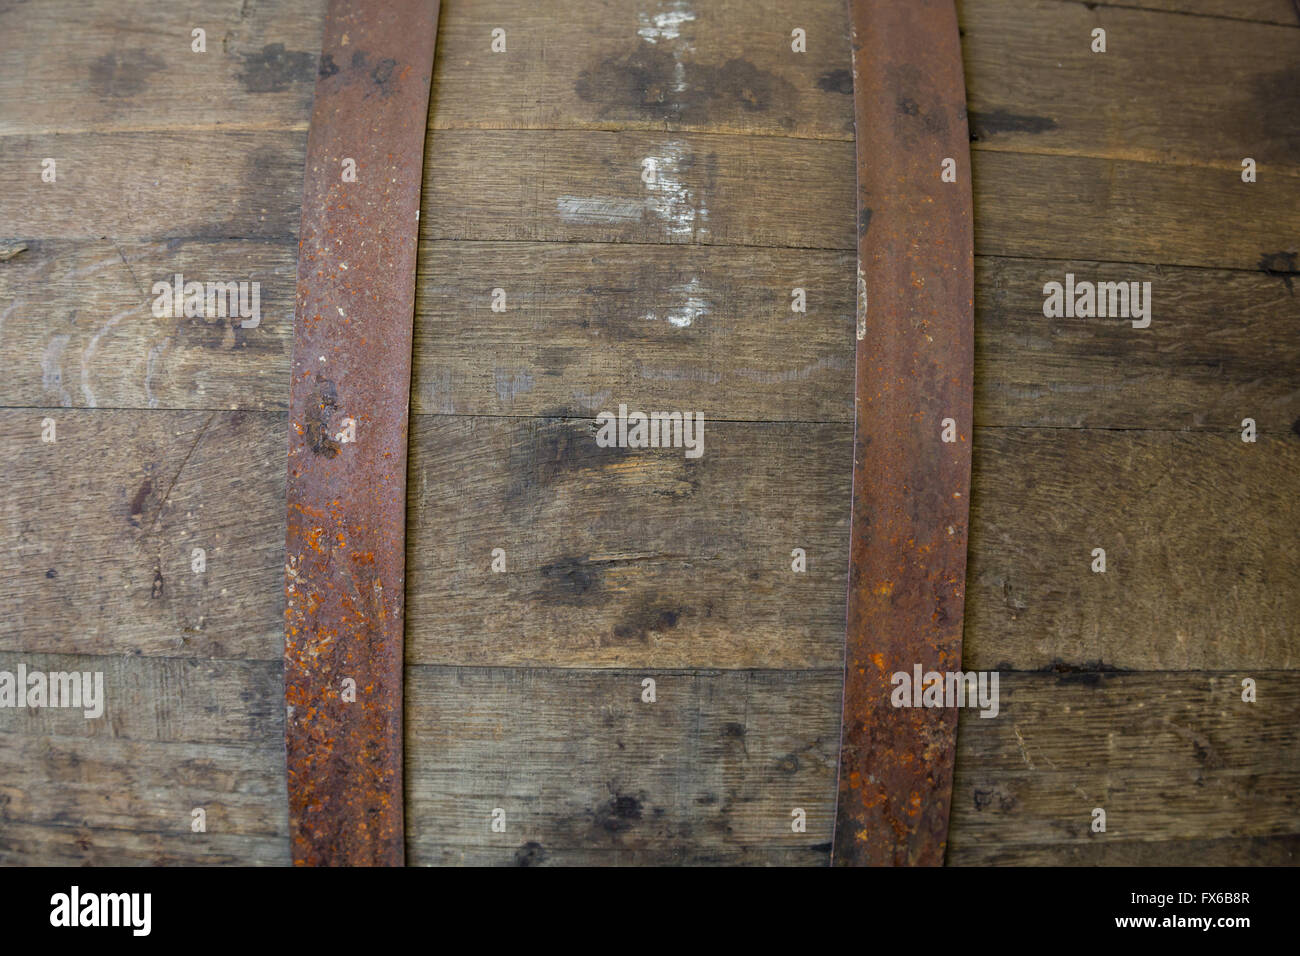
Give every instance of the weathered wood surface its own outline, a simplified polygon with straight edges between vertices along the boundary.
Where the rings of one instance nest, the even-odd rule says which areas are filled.
[[[243,413],[49,409],[0,411],[0,459],[6,463],[7,492],[0,507],[0,607],[0,644],[5,650],[95,654],[139,654],[200,659],[277,659],[283,651],[283,546],[284,512],[286,416]],[[42,421],[53,418],[56,442],[42,442]],[[194,572],[195,548],[204,550],[204,571]]]
[[[408,658],[412,663],[578,667],[833,668],[842,655],[842,597],[846,585],[849,425],[706,421],[704,456],[690,460],[677,448],[637,454],[594,446],[592,419],[419,416],[413,429],[409,499]],[[1243,444],[1235,433],[979,428],[976,432],[972,525],[979,530],[968,573],[967,664],[1016,670],[1050,667],[1161,670],[1296,666],[1300,545],[1273,529],[1297,523],[1294,476],[1300,469],[1300,445],[1290,433]],[[9,466],[2,553],[0,649],[49,652],[274,661],[282,638],[284,417],[282,413],[98,410],[0,411],[0,449]],[[1093,547],[1107,550],[1107,573],[1091,572]],[[55,419],[57,443],[40,442],[43,418]],[[506,551],[506,574],[490,571],[494,547]],[[807,551],[807,572],[790,570],[794,547]],[[204,571],[193,571],[194,548],[204,549]]]
[[[702,6],[653,1],[639,6],[568,0],[519,6],[507,0],[448,4],[441,15],[431,118],[434,129],[664,129],[852,140],[852,121],[847,20],[839,4],[822,0],[793,8],[777,0],[719,0]],[[1271,161],[1296,166],[1295,129],[1256,107],[1267,100],[1281,113],[1295,107],[1295,35],[1269,25],[1300,26],[1291,0],[1146,0],[1132,4],[1085,3],[1079,0],[967,0],[960,4],[969,101],[980,132],[975,148],[1030,142],[1058,152],[1145,150],[1238,162],[1237,141],[1257,142]],[[64,4],[0,9],[0,81],[15,94],[0,98],[0,134],[124,130],[305,129],[317,64],[323,5],[316,0],[212,9],[192,0],[159,7],[128,3],[93,2],[71,19]],[[1109,31],[1105,60],[1090,51],[1090,32],[1097,25]],[[507,30],[507,55],[487,55],[493,28]],[[797,26],[807,31],[808,55],[791,52],[790,31]],[[208,53],[192,53],[192,29],[207,30]],[[203,102],[205,115],[197,122],[192,103]],[[1109,108],[1125,100],[1132,114]],[[1191,16],[1151,15],[1157,9]]]
[[[843,345],[853,326],[852,253],[834,251],[522,242],[428,242],[421,247],[412,406],[417,414],[594,416],[614,394],[633,396],[648,407],[688,406],[715,420],[852,422],[852,365]],[[1300,416],[1300,390],[1293,357],[1300,351],[1300,302],[1290,275],[1096,262],[984,257],[977,260],[977,331],[976,421],[981,425],[1227,430],[1252,416],[1266,433],[1283,434]],[[0,386],[0,405],[228,409],[284,409],[296,248],[286,241],[32,241],[0,266],[0,313],[12,365]],[[200,279],[238,274],[261,283],[261,323],[255,330],[215,318],[155,319],[150,310],[152,285],[178,274]],[[1152,326],[1135,331],[1125,319],[1042,318],[1042,286],[1067,274],[1094,281],[1152,281]],[[806,313],[790,311],[795,287],[806,290]],[[490,308],[495,287],[506,290],[506,312]]]
[[[444,4],[428,154],[414,363],[410,549],[409,857],[416,863],[825,863],[833,805],[845,564],[852,343],[853,158],[846,20],[840,0],[699,5],[582,3],[579,17],[488,1]],[[1296,607],[1297,309],[1296,21],[1289,0],[1140,0],[1132,4],[966,0],[960,5],[972,123],[978,265],[976,430],[967,665],[1004,670],[999,718],[962,714],[950,863],[1296,862]],[[0,546],[0,663],[104,669],[118,706],[103,721],[0,710],[0,861],[287,863],[279,703],[286,376],[303,150],[323,4],[291,0],[263,7],[9,5],[1,12],[0,137],[0,451],[8,487]],[[590,441],[591,416],[618,405],[701,410],[707,418],[705,458],[604,452]],[[262,324],[153,318],[150,285],[173,275],[262,282]],[[1042,285],[1064,277],[1153,282],[1153,323],[1042,317]],[[1093,797],[1108,810],[1108,834],[1087,832]],[[1260,703],[1240,704],[1240,677],[1260,680]],[[188,832],[192,807],[209,808],[209,834]],[[788,831],[794,799],[809,813],[807,834]],[[809,55],[789,52],[791,27],[808,29]],[[207,28],[208,55],[189,53],[191,27]],[[509,54],[487,52],[493,26],[507,29]],[[1092,27],[1108,29],[1108,54],[1088,52]],[[790,573],[790,548],[808,549],[808,573]],[[1260,161],[1258,183],[1240,182],[1242,157]],[[643,677],[659,681],[658,703],[639,703]],[[44,156],[58,158],[58,184],[40,182]],[[1243,417],[1259,422],[1257,445],[1237,438]],[[508,574],[490,573],[491,548],[507,550]],[[789,311],[794,286],[808,289],[808,313]],[[1107,574],[1088,570],[1094,546],[1107,548]],[[44,417],[57,419],[58,444],[40,443]],[[488,828],[493,807],[508,809],[506,834]],[[656,184],[640,179],[645,158],[658,158]],[[206,571],[191,571],[192,548],[206,549]],[[507,311],[490,311],[496,287],[507,289]]]
[[[434,130],[428,154],[440,173],[425,182],[420,236],[425,240],[525,240],[726,245],[853,250],[856,230],[852,218],[852,144],[826,141],[644,132]],[[978,254],[1148,263],[1296,274],[1294,237],[1300,230],[1300,211],[1291,200],[1300,188],[1300,169],[1265,169],[1259,182],[1242,184],[1238,170],[1109,159],[988,151],[974,165]],[[14,238],[288,238],[294,235],[305,133],[167,133],[68,134],[53,144],[9,136],[0,163],[0,215]],[[58,182],[40,184],[40,157],[51,153],[60,160]],[[645,159],[656,162],[656,183],[640,180]],[[227,162],[193,163],[193,154],[232,158]]]
[[[98,0],[88,3],[8,3],[0,8],[0,134],[132,130],[157,132],[218,127],[260,130],[307,129],[317,68],[324,8],[320,0],[286,0],[264,4],[243,3],[216,7],[201,0],[180,0],[163,4]],[[193,29],[205,30],[206,53],[193,52]]]
[[[408,672],[411,724],[408,754],[409,850],[413,863],[825,863],[833,808],[839,671],[656,671],[656,703],[642,703],[644,671],[415,666]],[[1229,862],[1293,862],[1300,686],[1293,672],[1257,671],[1259,703],[1240,702],[1241,674],[1004,674],[998,718],[963,714],[950,855],[952,862],[1129,862],[1186,858],[1185,840]],[[9,819],[0,851],[6,861],[23,861],[25,849],[63,861],[284,862],[286,845],[276,662],[217,664],[150,659],[21,655],[31,667],[104,669],[108,686],[118,688],[100,722],[66,711],[0,711],[1,803]],[[207,810],[208,833],[192,834],[188,822],[195,806]],[[787,823],[794,808],[807,812],[808,832],[792,834]],[[1090,833],[1091,810],[1107,808],[1107,834]],[[506,831],[494,833],[489,823],[494,808],[506,812]],[[0,667],[15,667],[18,656],[5,653]]]

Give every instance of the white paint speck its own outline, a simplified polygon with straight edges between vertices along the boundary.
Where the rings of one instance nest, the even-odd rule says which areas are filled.
[[[643,215],[644,205],[641,201],[601,197],[559,196],[556,201],[557,211],[562,219],[569,222],[614,224],[640,221]]]
[[[711,303],[705,296],[706,290],[697,278],[693,277],[690,282],[674,286],[671,291],[683,299],[682,303],[662,313],[662,318],[675,327],[684,328],[691,326],[699,319],[711,312]],[[644,319],[654,321],[661,317],[659,313],[652,311],[643,316]]]
[[[695,15],[690,9],[690,4],[684,0],[675,0],[667,5],[668,9],[664,12],[652,15],[643,12],[638,14],[639,28],[637,32],[640,37],[650,43],[657,44],[661,41],[671,41],[679,38],[681,25],[695,20]]]
[[[694,158],[685,144],[679,141],[669,141],[645,159],[652,161],[655,174],[653,182],[643,183],[649,194],[645,200],[647,209],[664,223],[668,237],[694,238],[707,231],[708,210],[706,204],[697,198],[686,180],[686,172],[693,164]]]

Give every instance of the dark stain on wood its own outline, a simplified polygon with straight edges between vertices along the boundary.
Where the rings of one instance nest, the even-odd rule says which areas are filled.
[[[146,477],[131,500],[129,510],[129,523],[136,527],[140,527],[140,521],[143,515],[145,501],[152,491],[152,478]]]
[[[295,86],[303,86],[314,82],[317,69],[317,55],[308,52],[287,50],[283,43],[272,43],[264,46],[260,52],[243,54],[244,68],[238,77],[248,93],[265,93],[284,92]]]
[[[1257,267],[1268,276],[1282,278],[1289,293],[1294,295],[1293,278],[1300,274],[1297,270],[1297,253],[1293,252],[1282,251],[1262,254]]]
[[[96,94],[104,98],[127,98],[138,94],[147,87],[152,74],[165,69],[165,62],[141,48],[120,54],[115,51],[107,53],[95,60],[90,67],[90,85]]]
[[[1058,659],[1039,670],[1056,674],[1058,685],[1085,685],[1095,688],[1102,685],[1103,676],[1123,673],[1122,669],[1098,660],[1074,664]]]
[[[632,114],[679,121],[685,121],[700,114],[716,121],[733,112],[790,112],[795,102],[795,89],[788,81],[741,58],[733,58],[719,67],[684,62],[667,51],[640,44],[628,52],[605,58],[580,73],[574,89],[580,99],[599,105],[601,117]],[[794,119],[780,119],[782,125],[794,126]]]
[[[648,642],[650,633],[662,633],[675,629],[683,615],[690,609],[645,599],[641,603],[613,628],[613,635],[616,640],[624,642],[638,641],[642,643]]]
[[[513,865],[520,867],[530,867],[542,865],[546,861],[548,856],[542,844],[535,841],[529,841],[520,846],[516,851],[513,858]]]
[[[544,585],[533,597],[549,604],[574,605],[584,605],[594,592],[600,590],[600,568],[598,564],[590,562],[586,557],[568,556],[538,569]]]
[[[833,92],[851,96],[853,92],[853,84],[851,71],[844,69],[837,69],[823,74],[818,78],[817,85],[819,89],[828,92]]]
[[[583,419],[552,418],[556,413],[552,410],[544,412],[545,421],[521,420],[511,445],[509,468],[514,479],[511,488],[511,504],[518,506],[527,506],[532,503],[539,491],[568,473],[601,469],[621,459],[625,451],[616,447],[600,447],[595,442],[596,423]]]
[[[1001,133],[1016,132],[1039,134],[1057,129],[1057,123],[1050,118],[1031,115],[1017,114],[1004,109],[990,111],[969,111],[970,142],[982,141]]]
[[[616,793],[595,811],[595,826],[612,834],[622,833],[633,828],[642,820],[644,809],[643,803],[644,793],[640,797]]]
[[[1235,111],[1234,118],[1242,122],[1244,128],[1238,133],[1243,142],[1270,143],[1269,153],[1276,150],[1279,164],[1291,164],[1300,148],[1300,124],[1294,123],[1294,117],[1300,113],[1300,64],[1293,64],[1285,68],[1255,77],[1252,83],[1251,108]]]

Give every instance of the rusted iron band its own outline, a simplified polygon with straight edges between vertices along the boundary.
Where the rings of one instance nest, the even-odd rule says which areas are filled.
[[[306,157],[291,378],[287,500],[285,685],[288,788],[293,861],[301,865],[401,865],[404,861],[402,709],[405,504],[408,415],[418,217],[426,126],[439,0],[331,0],[326,20]]]
[[[842,736],[833,860],[838,865],[939,865],[945,856],[958,713],[951,707],[894,706],[892,674],[960,670],[970,477],[973,358],[973,238],[968,136],[959,34],[953,0],[850,0],[858,172],[859,252],[854,467]],[[944,419],[952,419],[953,443],[943,442]],[[951,160],[956,182],[944,182],[945,160]]]

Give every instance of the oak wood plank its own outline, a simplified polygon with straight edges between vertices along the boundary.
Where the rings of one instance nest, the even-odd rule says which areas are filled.
[[[196,130],[120,131],[97,133],[20,134],[4,138],[0,158],[0,219],[7,238],[45,240],[67,238],[124,240],[182,238],[271,238],[296,240],[300,211],[306,130],[227,131],[215,128]],[[55,182],[41,179],[45,157],[55,159]]]
[[[407,671],[408,839],[414,863],[439,860],[450,846],[461,846],[474,861],[513,861],[518,854],[542,856],[564,850],[601,853],[611,863],[608,851],[674,852],[686,863],[743,846],[783,850],[807,863],[825,863],[827,854],[810,849],[830,841],[839,734],[839,673],[655,672],[657,703],[642,703],[642,673],[618,671],[588,672],[414,667]],[[796,834],[790,825],[795,808],[806,810],[807,831]],[[505,810],[505,832],[492,831],[492,812]]]
[[[1037,846],[964,843],[955,848],[950,845],[946,866],[1137,866],[1186,867],[1295,866],[1300,863],[1300,835],[1289,834],[1269,837],[1228,837],[1215,840],[1181,839],[1159,841],[1103,842],[1099,839],[1085,844],[1048,843]]]
[[[635,393],[656,406],[687,405],[714,419],[851,422],[852,253],[808,250],[552,243],[431,242],[421,248],[411,404],[417,413],[504,415],[594,415],[614,393]],[[1300,417],[1300,393],[1293,372],[1300,349],[1300,309],[1292,275],[1091,262],[981,257],[977,262],[976,420],[980,425],[1229,429],[1251,416],[1267,430],[1282,431]],[[9,372],[0,384],[0,403],[15,406],[83,406],[277,410],[285,408],[295,249],[288,242],[33,240],[0,264],[1,355]],[[245,330],[238,319],[153,317],[151,288],[179,273],[189,279],[258,281],[261,324]],[[1064,282],[1067,272],[1080,281],[1151,282],[1152,325],[1138,330],[1123,318],[1044,318],[1044,283]],[[793,288],[805,289],[807,313],[791,312]],[[505,312],[492,311],[493,289],[506,293]]]
[[[705,422],[703,456],[687,459],[682,448],[635,450],[596,447],[593,420],[486,419],[438,416],[417,419],[412,438],[408,507],[407,662],[488,665],[790,667],[837,666],[842,658],[852,426]],[[806,572],[792,571],[795,548],[806,551]],[[492,572],[493,550],[503,549],[506,573]]]
[[[569,131],[431,130],[425,158],[433,172],[423,180],[421,239],[491,239],[655,243],[690,243],[842,249],[853,249],[853,147],[849,142],[638,131]]]
[[[289,352],[292,334],[296,246],[286,242],[176,240],[165,241],[35,240],[14,244],[17,251],[0,265],[0,328],[4,333],[0,354],[8,371],[0,387],[0,403],[13,406],[224,409],[286,408]],[[221,317],[214,302],[211,314],[179,318],[154,315],[154,283],[173,284],[178,273],[188,282],[254,282],[258,284],[257,318]]]
[[[423,194],[422,239],[520,240],[730,245],[853,251],[853,144],[845,142],[649,132],[432,130]],[[1255,270],[1294,276],[1295,236],[1300,229],[1300,206],[1291,201],[1300,185],[1300,170],[1274,169],[1254,184],[1244,184],[1235,170],[1093,158],[979,151],[974,160],[977,252],[986,255],[1135,262]],[[296,234],[302,157],[302,133],[150,133],[13,137],[0,162],[0,215],[14,238],[288,238]],[[40,156],[67,156],[57,183],[40,182]],[[189,153],[230,158],[227,162],[192,162]],[[654,183],[641,181],[646,159],[655,165]]]
[[[1294,668],[1300,660],[1295,581],[1300,578],[1300,540],[1288,530],[1300,517],[1294,491],[1300,464],[1300,436],[1291,433],[1264,435],[1251,445],[1235,434],[977,429],[972,497],[973,542],[968,555],[965,663],[970,666],[1026,669],[1061,665],[1166,670],[1216,669],[1221,667]],[[1093,572],[1094,548],[1105,549],[1106,572]]]
[[[543,0],[524,6],[503,0],[446,4],[440,22],[431,122],[437,129],[546,129],[575,128],[688,130],[851,140],[853,135],[847,15],[839,0],[813,0],[795,5],[779,0],[715,0],[706,4],[671,0],[611,4],[596,0]],[[797,27],[805,32],[807,53],[793,53],[791,33]],[[506,52],[490,52],[492,30],[505,30]]]
[[[1300,171],[1276,167],[1252,185],[1241,182],[1240,169],[1169,165],[1095,158],[1003,153],[985,149],[973,158],[976,252],[983,255],[1144,263],[1295,273],[1296,236],[1300,233],[1300,205],[1293,201],[1300,188]]]
[[[0,135],[63,131],[161,130],[224,127],[279,129],[306,128],[312,102],[325,4],[320,0],[282,0],[268,4],[214,4],[185,0],[160,5],[139,0],[95,0],[7,5],[0,10]],[[204,29],[206,52],[194,52],[193,29]]]
[[[1028,848],[1053,844],[1077,848],[1130,844],[1120,856],[1133,860],[1147,842],[1296,835],[1295,791],[1300,767],[1300,740],[1294,733],[1300,711],[1300,674],[1260,670],[1254,673],[1205,675],[1196,673],[1016,675],[1002,681],[1001,710],[996,719],[984,719],[969,711],[962,714],[949,843],[952,862],[961,862],[969,847],[978,860],[981,847]],[[1242,679],[1249,676],[1259,683],[1257,703],[1242,702]],[[1106,833],[1091,833],[1092,811],[1099,806],[1106,811]]]
[[[1242,158],[1252,157],[1273,176],[1278,169],[1294,174],[1300,161],[1300,127],[1277,117],[1300,108],[1300,31],[1259,23],[1054,0],[967,0],[960,6],[972,148],[1216,167],[1239,180]],[[1092,52],[1092,30],[1106,30],[1106,53]],[[1292,7],[1289,23],[1300,24]]]
[[[203,834],[150,831],[136,828],[128,830],[85,826],[51,826],[6,820],[0,835],[0,865],[16,866],[290,866],[288,839],[258,835],[241,835],[211,832]]]
[[[48,409],[0,411],[0,455],[7,464],[7,493],[0,508],[0,607],[0,649],[100,654],[125,653],[186,657],[279,660],[283,642],[284,452],[288,425],[283,414]],[[53,419],[55,443],[42,442],[43,420]],[[195,549],[203,549],[203,571],[195,572]]]
[[[416,412],[484,415],[595,414],[617,395],[631,395],[655,407],[690,407],[710,419],[852,421],[853,257],[852,253],[703,246],[642,246],[601,244],[429,242],[423,245],[417,292],[412,401]],[[793,311],[795,289],[802,290],[804,312]],[[504,293],[503,311],[493,311],[495,289]]]
[[[975,418],[978,425],[1041,425],[1061,427],[1235,430],[1247,416],[1273,435],[1285,434],[1300,417],[1300,305],[1291,275],[1126,264],[985,257],[977,260]],[[1126,318],[1045,318],[1045,284],[1053,282],[1063,285],[1072,274],[1078,282],[1150,283],[1150,326],[1139,330]]]
[[[52,739],[84,739],[93,742],[130,741],[201,746],[258,747],[282,738],[284,715],[281,672],[277,662],[154,657],[125,653],[103,654],[48,654],[27,649],[0,651],[0,669],[14,675],[22,664],[28,671],[102,674],[102,716],[86,717],[84,708],[0,706],[0,733]]]
[[[837,667],[842,654],[844,577],[850,443],[848,424],[705,422],[704,456],[687,459],[683,449],[600,449],[591,419],[416,416],[412,438],[408,572],[408,640],[413,663],[574,666]],[[1300,441],[1263,419],[1257,444],[1229,433],[977,428],[966,643],[968,664],[1018,668],[1105,666],[1125,669],[1296,666],[1295,591],[1300,555],[1289,526]],[[275,660],[283,638],[283,414],[96,410],[0,411],[0,446],[13,467],[6,499],[0,600],[14,611],[0,619],[0,649]],[[43,418],[56,419],[58,443],[40,442]],[[1107,573],[1091,572],[1094,547],[1106,548]],[[492,549],[504,548],[507,573],[492,573]],[[791,571],[794,548],[806,550],[807,572]],[[192,571],[195,547],[205,549],[205,571]]]
[[[269,740],[259,747],[234,747],[218,744],[154,744],[103,737],[92,740],[5,734],[0,755],[5,774],[0,789],[7,818],[32,825],[163,833],[179,844],[189,839],[202,844],[209,832],[288,840],[282,741],[277,749]],[[207,833],[192,832],[193,810],[203,808]],[[75,829],[66,829],[69,842],[75,837]]]

